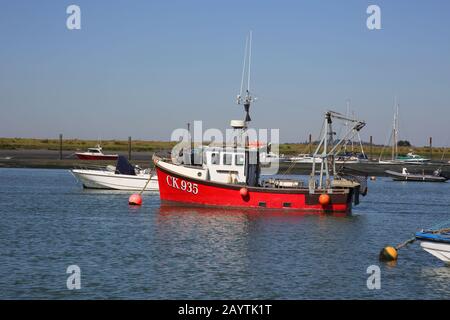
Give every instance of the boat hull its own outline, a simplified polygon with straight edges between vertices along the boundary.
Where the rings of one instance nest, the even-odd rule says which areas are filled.
[[[445,243],[426,241],[421,241],[420,246],[426,251],[434,256],[447,264],[450,264],[450,243]]]
[[[404,174],[389,170],[387,170],[384,172],[394,178],[392,179],[395,181],[402,181],[423,182],[446,182],[448,179],[444,177],[440,176],[425,175],[409,174]]]
[[[317,158],[316,157],[315,162],[312,157],[294,157],[289,159],[289,162],[294,163],[303,163],[312,164],[314,161],[317,165],[317,163],[322,163],[322,159],[321,158]]]
[[[147,183],[151,175],[147,174],[142,174],[134,176],[128,175],[116,174],[113,172],[93,170],[77,169],[70,170],[74,176],[82,183],[84,188],[93,189],[101,189],[124,190],[130,190],[141,191],[146,185],[145,191],[157,191],[159,188],[156,176],[153,176],[148,184]]]
[[[310,194],[308,189],[293,189],[250,187],[245,187],[249,193],[245,196],[241,196],[241,189],[245,186],[237,184],[233,184],[219,183],[187,177],[174,172],[159,166],[156,160],[155,164],[157,172],[161,202],[199,206],[208,206],[232,208],[242,208],[277,209],[301,211],[316,213],[340,213],[351,214],[353,189],[340,190],[335,193],[327,193],[330,197],[330,203],[322,206],[319,202],[319,197],[321,193]]]
[[[415,236],[417,240],[421,241],[420,246],[426,251],[441,260],[448,264],[450,263],[450,229],[444,229],[437,231],[425,231],[417,232]]]
[[[117,160],[118,156],[119,155],[94,155],[79,153],[74,154],[81,160]]]

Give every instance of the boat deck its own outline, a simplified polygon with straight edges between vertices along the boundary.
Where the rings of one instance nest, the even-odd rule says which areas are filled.
[[[446,243],[450,243],[450,231],[439,233],[434,233],[430,231],[425,231],[421,232],[417,232],[415,235],[416,239],[424,241],[428,241]]]

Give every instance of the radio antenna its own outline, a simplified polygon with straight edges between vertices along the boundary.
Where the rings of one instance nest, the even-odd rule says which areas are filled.
[[[237,104],[244,106],[244,111],[246,112],[245,121],[247,123],[251,121],[249,112],[251,103],[255,100],[251,95],[250,92],[251,57],[252,51],[252,31],[250,31],[246,39],[243,67],[242,72],[240,92],[237,98]],[[245,93],[245,97],[243,97],[243,89],[245,76],[247,76],[247,87]]]

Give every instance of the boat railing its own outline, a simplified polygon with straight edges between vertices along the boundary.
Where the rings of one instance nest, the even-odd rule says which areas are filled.
[[[95,165],[89,164],[91,165],[85,164],[80,164],[76,166],[75,165],[75,169],[88,170],[92,170],[110,172],[114,172],[116,168],[115,166],[111,165]]]
[[[261,182],[262,187],[281,188],[286,188],[293,189],[304,188],[304,182],[300,180],[293,179],[279,178],[271,178],[267,179],[263,179]]]

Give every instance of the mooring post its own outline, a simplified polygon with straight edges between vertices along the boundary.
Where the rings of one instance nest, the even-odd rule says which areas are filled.
[[[430,155],[430,160],[432,160],[432,137],[429,137],[429,141]]]
[[[128,160],[131,161],[131,136],[129,136],[128,139]]]
[[[373,157],[372,153],[373,139],[372,134],[370,137],[369,153],[370,155],[369,154],[369,159],[370,161]]]
[[[62,154],[62,144],[63,136],[61,133],[59,136],[59,158],[61,161],[63,157]]]

